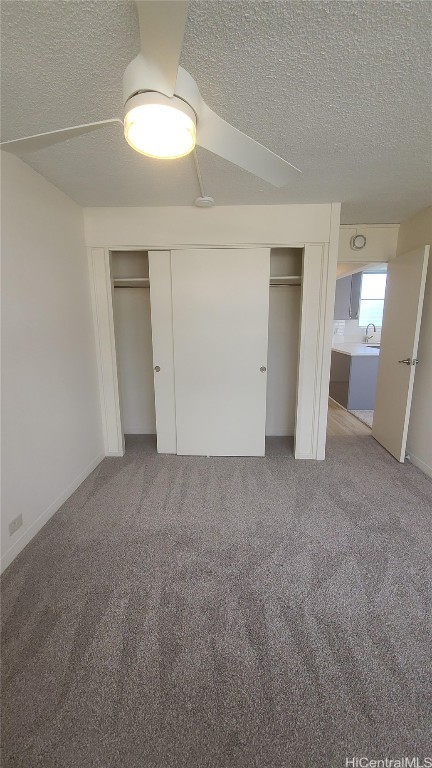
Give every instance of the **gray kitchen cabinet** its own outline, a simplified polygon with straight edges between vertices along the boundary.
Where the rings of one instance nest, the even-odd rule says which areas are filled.
[[[353,356],[333,350],[332,354],[329,393],[332,398],[348,410],[374,410],[375,394],[379,360],[379,356],[369,356],[365,355]]]
[[[359,315],[360,301],[361,288],[362,280],[362,272],[355,274],[351,276],[351,284],[350,307],[350,319],[358,319]]]
[[[345,320],[358,318],[362,277],[362,273],[356,273],[356,274],[341,278],[336,281],[334,320]]]
[[[334,320],[349,320],[351,288],[351,276],[346,276],[348,277],[341,278],[336,281],[335,303],[334,312]]]

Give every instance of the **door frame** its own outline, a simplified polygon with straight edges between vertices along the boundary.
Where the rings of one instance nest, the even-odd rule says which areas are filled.
[[[288,242],[283,246],[278,242],[277,247],[290,247],[303,248],[303,274],[302,287],[295,439],[295,459],[325,459],[326,434],[333,314],[339,232],[340,204],[332,207],[329,242],[315,243]],[[132,246],[88,247],[88,256],[100,393],[102,423],[106,456],[123,456],[125,450],[121,424],[117,366],[114,330],[110,252],[131,250],[162,251],[202,247],[195,244],[185,244],[177,247]],[[261,247],[276,247],[273,243],[236,246],[236,248]],[[208,248],[219,247],[208,244]],[[225,247],[234,247],[228,243]]]

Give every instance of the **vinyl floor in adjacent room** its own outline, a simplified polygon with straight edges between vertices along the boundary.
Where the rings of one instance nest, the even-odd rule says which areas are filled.
[[[344,768],[346,756],[393,757],[424,755],[430,746],[430,618],[432,482],[414,466],[400,465],[378,445],[361,423],[338,429],[333,421],[326,462],[294,461],[288,442],[270,440],[267,458],[200,458],[157,455],[151,438],[129,438],[125,458],[104,460],[3,575],[3,768],[297,768]]]

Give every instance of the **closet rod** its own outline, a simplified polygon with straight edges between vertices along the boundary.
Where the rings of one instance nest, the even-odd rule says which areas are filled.
[[[142,289],[150,289],[150,285],[117,285],[113,284],[115,289],[133,288]],[[269,288],[280,287],[301,287],[301,283],[294,284],[292,283],[279,283],[275,284],[269,284]]]

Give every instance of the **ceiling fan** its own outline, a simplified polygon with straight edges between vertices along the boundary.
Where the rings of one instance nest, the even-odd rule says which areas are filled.
[[[196,82],[179,64],[186,20],[188,3],[180,0],[139,0],[137,4],[141,44],[140,52],[127,67],[123,77],[124,119],[113,118],[0,143],[3,149],[14,153],[31,152],[91,132],[108,125],[117,123],[123,126],[126,141],[137,151],[151,157],[170,159],[181,157],[192,151],[196,144],[227,160],[278,187],[284,186],[292,177],[292,172],[300,170],[235,128],[212,111],[202,99]]]

